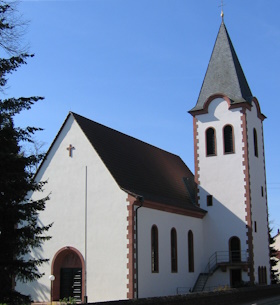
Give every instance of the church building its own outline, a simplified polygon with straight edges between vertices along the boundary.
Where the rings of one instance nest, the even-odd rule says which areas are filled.
[[[16,289],[31,296],[35,302],[57,301],[64,298],[74,297],[79,301],[95,302],[113,300],[163,296],[211,290],[221,286],[236,287],[255,284],[260,285],[270,284],[268,215],[263,130],[264,118],[258,100],[253,96],[244,74],[223,20],[222,21],[198,99],[189,111],[193,118],[193,131],[195,164],[194,175],[180,157],[100,124],[73,112],[69,113],[48,151],[36,174],[37,181],[47,181],[44,193],[33,193],[32,198],[37,199],[50,194],[45,210],[39,216],[39,221],[44,225],[54,223],[48,234],[53,238],[33,253],[34,257],[50,258],[49,262],[39,268],[45,275],[37,281],[29,283],[17,283]]]

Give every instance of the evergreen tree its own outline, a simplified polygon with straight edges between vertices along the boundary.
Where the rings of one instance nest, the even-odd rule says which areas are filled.
[[[271,284],[278,284],[279,282],[278,273],[276,268],[275,268],[278,262],[277,253],[278,252],[274,247],[275,237],[272,237],[271,232],[272,234],[272,230],[273,229],[269,228],[269,244],[270,258],[271,280]]]
[[[15,280],[19,280],[24,282],[36,280],[42,276],[37,268],[42,264],[48,260],[46,259],[32,257],[31,253],[33,249],[40,247],[44,241],[50,238],[46,233],[52,225],[38,225],[38,213],[44,210],[47,197],[37,200],[30,200],[29,193],[36,191],[41,191],[45,183],[37,183],[34,179],[34,173],[31,169],[42,160],[43,155],[37,155],[27,154],[24,148],[24,143],[32,143],[33,134],[41,128],[30,127],[22,128],[14,126],[14,116],[24,110],[28,110],[36,102],[43,99],[42,97],[34,96],[32,97],[26,97],[0,99],[0,250],[0,303],[17,304],[22,304],[29,301],[29,297],[16,292]],[[12,5],[0,0],[0,47],[8,52],[10,58],[0,58],[0,92],[4,92],[7,81],[7,75],[16,71],[21,65],[26,64],[26,60],[33,56],[26,53],[21,53],[15,54],[18,50],[16,42],[12,42],[12,38],[17,36],[16,34],[18,23],[11,17],[14,9]]]

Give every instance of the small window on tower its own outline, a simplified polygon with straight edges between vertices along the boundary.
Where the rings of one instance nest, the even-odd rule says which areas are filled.
[[[234,148],[233,131],[233,127],[230,125],[226,125],[223,130],[224,144],[224,152],[225,154],[230,153],[234,153]]]
[[[264,189],[262,185],[261,187],[261,194],[263,198],[264,196]]]
[[[258,222],[254,221],[254,229],[256,233],[257,231],[257,223]]]
[[[254,153],[257,158],[258,156],[258,145],[257,132],[255,128],[253,129],[254,143]]]
[[[215,129],[213,128],[208,128],[206,131],[206,154],[207,156],[211,156],[216,155],[216,144]]]
[[[211,195],[207,195],[207,206],[212,206],[213,204],[213,196]]]

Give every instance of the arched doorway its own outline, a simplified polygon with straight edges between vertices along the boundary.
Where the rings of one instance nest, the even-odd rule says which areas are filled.
[[[82,301],[84,296],[85,278],[85,265],[84,260],[80,252],[76,249],[72,247],[65,247],[57,252],[54,257],[52,263],[52,274],[56,277],[52,284],[52,301],[57,301],[64,298],[74,297],[78,301]]]
[[[229,248],[230,258],[230,262],[240,262],[241,260],[241,256],[240,239],[237,237],[232,237],[229,241]]]

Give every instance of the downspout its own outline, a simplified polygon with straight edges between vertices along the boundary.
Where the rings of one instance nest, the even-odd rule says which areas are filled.
[[[85,275],[84,284],[84,300],[83,300],[86,305],[88,300],[87,295],[87,232],[87,212],[88,198],[87,200],[88,185],[87,187],[88,179],[87,166],[85,166],[85,270],[84,277]]]
[[[138,299],[139,281],[138,278],[138,209],[140,209],[143,205],[144,199],[145,198],[141,196],[137,196],[136,198],[140,203],[140,205],[136,208],[135,213],[135,218],[136,232],[135,236],[136,236],[136,269],[136,299]]]

